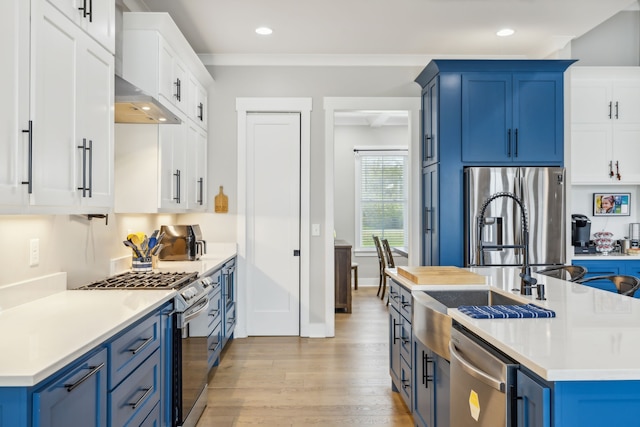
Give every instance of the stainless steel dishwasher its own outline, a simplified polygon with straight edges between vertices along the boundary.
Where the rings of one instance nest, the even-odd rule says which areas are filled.
[[[449,345],[451,366],[450,415],[451,426],[460,427],[515,427],[516,401],[515,378],[519,365],[496,350],[458,325],[454,324],[451,334],[451,340]]]

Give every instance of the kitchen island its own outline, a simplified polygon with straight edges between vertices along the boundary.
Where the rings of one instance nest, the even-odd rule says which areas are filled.
[[[547,301],[537,301],[535,295],[524,296],[510,290],[520,286],[519,268],[486,267],[469,269],[488,278],[486,287],[519,300],[552,310],[556,313],[556,318],[524,319],[474,319],[453,308],[448,309],[448,314],[459,324],[519,364],[521,372],[537,391],[537,396],[519,396],[519,406],[528,405],[524,410],[537,413],[530,425],[547,425],[558,427],[620,425],[629,426],[640,424],[634,408],[640,401],[640,301],[613,293],[540,275],[534,275],[546,288]],[[392,280],[414,294],[427,289],[424,285],[417,285],[392,270],[387,270]],[[419,364],[414,362],[414,369],[419,369]],[[414,372],[414,383],[419,381]]]

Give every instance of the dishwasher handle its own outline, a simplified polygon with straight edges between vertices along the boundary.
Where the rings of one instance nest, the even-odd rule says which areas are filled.
[[[449,348],[452,359],[454,358],[459,361],[462,368],[467,374],[489,386],[499,391],[504,393],[506,386],[504,382],[499,379],[493,377],[476,367],[463,357],[457,350],[453,342],[449,341]]]

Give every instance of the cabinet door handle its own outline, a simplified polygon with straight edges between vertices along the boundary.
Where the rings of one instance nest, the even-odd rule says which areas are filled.
[[[141,345],[134,349],[129,349],[128,351],[135,355],[136,354],[146,347],[148,345],[154,340],[154,337],[152,335],[151,337],[144,339],[146,338],[142,338],[140,339],[145,341],[141,344]]]
[[[518,129],[516,128],[514,132],[515,132],[514,145],[514,157],[517,158],[518,156]]]
[[[176,177],[176,197],[172,198],[179,204],[180,204],[180,198],[181,200],[180,193],[180,170],[178,169],[175,171],[177,172],[172,175]]]
[[[431,230],[430,225],[431,209],[429,208],[425,208],[424,215],[424,228],[425,232],[430,232]]]
[[[197,201],[198,204],[202,206],[203,204],[203,179],[202,177],[198,180],[199,188],[199,197]]]
[[[612,117],[612,102],[609,102],[608,106],[609,108],[608,118],[611,119]]]
[[[174,84],[176,88],[176,92],[174,96],[179,103],[181,100],[181,82],[179,78],[176,78],[176,80]]]
[[[23,129],[22,132],[29,134],[28,139],[28,172],[27,181],[22,181],[21,184],[28,185],[28,194],[32,194],[33,188],[33,179],[32,181],[33,175],[33,124],[32,120],[29,120],[28,125],[28,129]]]
[[[507,156],[510,157],[511,157],[511,129],[508,129],[508,133],[507,146]]]
[[[428,364],[434,362],[433,358],[428,356],[428,354],[423,350],[422,349],[423,367],[423,374],[422,376],[423,384],[428,390],[428,383],[434,379],[432,375],[430,376],[428,373]]]
[[[145,392],[136,402],[132,403],[128,403],[128,404],[133,410],[137,409],[137,408],[154,390],[153,386],[151,387],[146,389]]]
[[[101,365],[95,366],[90,366],[86,369],[90,369],[90,371],[76,382],[72,384],[66,384],[63,386],[67,389],[68,393],[72,391],[98,372],[104,367],[104,363],[99,364]]]
[[[434,158],[433,157],[432,137],[429,135],[425,135],[424,138],[424,142],[425,158],[426,160]]]
[[[92,185],[93,163],[93,153],[92,140],[89,140],[88,150],[89,154],[89,159],[88,163],[89,167],[88,176],[88,184],[89,198],[92,198]]]
[[[87,0],[83,0],[83,7],[80,7],[77,9],[83,12],[83,18],[85,18],[89,17],[89,22],[92,22],[92,0]],[[87,7],[87,1],[90,3]]]
[[[77,188],[77,190],[82,190],[82,198],[86,197],[87,189],[87,142],[86,138],[83,138],[82,145],[77,146],[77,148],[82,150],[82,186]]]
[[[619,103],[620,102],[616,101],[615,106],[615,119],[619,119]]]
[[[203,120],[204,112],[204,108],[203,103],[199,103],[198,107],[199,115],[198,113],[198,117],[202,122]]]
[[[396,322],[394,318],[393,321],[393,341],[394,343],[401,338],[397,336],[396,332],[397,328],[399,325],[400,324]]]
[[[609,163],[609,169],[610,169],[609,173],[609,177],[612,178],[614,176],[613,167],[613,163],[611,160]]]

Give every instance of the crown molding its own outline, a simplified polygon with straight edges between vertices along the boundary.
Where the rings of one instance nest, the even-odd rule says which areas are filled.
[[[423,66],[433,59],[528,59],[524,56],[514,55],[495,56],[485,55],[378,55],[374,54],[368,55],[357,54],[351,55],[343,54],[337,55],[305,54],[199,54],[198,56],[205,66],[395,66],[404,67]]]

